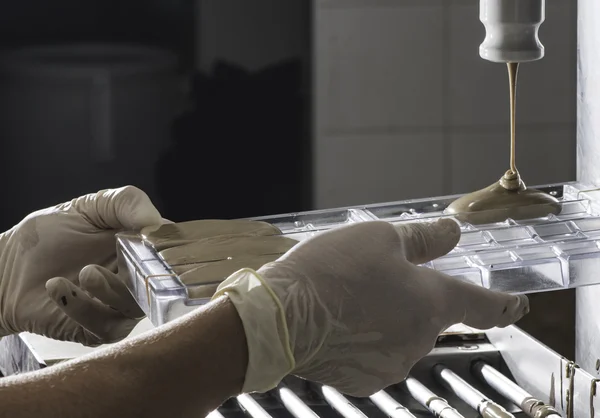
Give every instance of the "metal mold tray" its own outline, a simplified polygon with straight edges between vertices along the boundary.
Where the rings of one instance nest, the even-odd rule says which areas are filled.
[[[537,187],[560,200],[561,210],[559,214],[536,219],[512,220],[486,225],[474,225],[456,220],[461,227],[462,235],[460,242],[450,254],[425,265],[477,285],[491,289],[514,293],[529,293],[577,287],[600,283],[600,277],[582,274],[585,268],[600,270],[600,192],[578,182]],[[155,325],[163,324],[207,302],[207,299],[192,299],[188,297],[187,288],[165,262],[136,233],[122,233],[117,236],[119,271],[139,304]],[[275,225],[287,236],[300,241],[332,228],[346,224],[376,220],[384,220],[395,224],[409,222],[427,222],[451,215],[444,214],[444,210],[457,196],[414,200],[255,218]]]

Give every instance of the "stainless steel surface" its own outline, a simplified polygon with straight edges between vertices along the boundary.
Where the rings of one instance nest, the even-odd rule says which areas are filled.
[[[243,394],[236,397],[237,401],[241,408],[249,414],[253,418],[273,418],[251,395],[247,394]]]
[[[380,391],[370,397],[370,399],[374,404],[391,418],[415,418],[415,416],[404,406],[394,399],[394,398],[384,391]]]
[[[569,417],[594,417],[595,412],[600,410],[600,400],[596,393],[597,379],[574,363],[540,344],[531,337],[516,327],[508,327],[504,329],[493,329],[486,333],[490,341],[502,354],[503,360],[510,371],[516,383],[533,396],[555,407],[561,415]]]
[[[345,418],[367,418],[367,416],[358,408],[344,396],[334,389],[328,386],[322,386],[322,392],[325,399],[337,412]]]
[[[33,371],[39,370],[47,366],[44,361],[36,352],[29,347],[19,334],[4,337],[0,339],[0,371],[3,377]]]
[[[533,418],[542,417],[557,417],[561,415],[551,406],[546,404],[542,401],[533,397],[527,392],[497,370],[491,366],[482,361],[478,361],[473,366],[473,372],[483,381],[504,397],[508,399],[516,405],[520,406],[527,415]]]
[[[600,42],[600,27],[597,22],[600,14],[600,3],[596,0],[578,0],[578,31],[577,100],[577,178],[595,186],[600,187],[600,127],[600,74],[597,70],[600,60],[598,49]],[[600,286],[595,286],[590,288],[577,290],[576,313],[576,360],[583,369],[595,376],[599,376],[597,364],[600,357],[600,319],[598,313],[598,302],[600,298]],[[599,270],[589,267],[581,273],[590,276],[597,276]]]
[[[519,406],[523,401],[532,396],[527,392],[521,388],[501,373],[494,368],[483,362],[480,361],[474,364],[473,369],[479,377],[487,383],[503,396],[510,400]]]
[[[478,411],[481,403],[488,399],[482,393],[475,389],[452,371],[446,367],[440,364],[437,365],[433,367],[433,371],[435,375],[442,384],[450,388],[457,396],[474,409]]]
[[[440,364],[433,367],[434,374],[442,384],[448,387],[462,400],[472,408],[480,413],[483,417],[506,418],[515,418],[512,414],[507,411],[500,405],[491,400],[486,396],[444,365]]]
[[[424,385],[413,377],[408,377],[405,382],[406,387],[409,392],[420,404],[426,408],[437,417],[444,418],[465,418],[456,410],[444,399],[440,397],[430,390]]]
[[[280,401],[291,414],[296,418],[318,418],[318,415],[299,398],[290,388],[283,386],[278,389],[278,393]]]

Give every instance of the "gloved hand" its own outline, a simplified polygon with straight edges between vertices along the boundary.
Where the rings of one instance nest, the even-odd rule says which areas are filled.
[[[4,335],[27,331],[60,340],[79,342],[90,346],[117,341],[128,335],[143,314],[124,285],[116,276],[116,250],[115,233],[124,229],[138,229],[163,222],[161,216],[146,194],[135,187],[129,186],[118,189],[106,190],[74,199],[69,202],[32,213],[17,225],[0,236],[0,333]]]
[[[416,266],[448,253],[459,240],[460,230],[455,222],[446,219],[433,224],[415,223],[396,227],[382,221],[362,223],[331,230],[299,244],[278,260],[261,268],[258,272],[243,270],[233,275],[221,284],[215,297],[226,294],[236,307],[244,326],[249,352],[249,361],[243,391],[269,391],[288,373],[334,387],[344,393],[355,396],[367,396],[404,379],[414,364],[432,349],[439,334],[452,324],[461,323],[480,329],[511,325],[529,311],[527,297],[497,293],[461,281],[431,269]]]

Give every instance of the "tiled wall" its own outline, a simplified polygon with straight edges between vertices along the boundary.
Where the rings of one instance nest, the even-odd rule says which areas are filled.
[[[498,179],[508,167],[509,139],[508,82],[505,65],[486,62],[478,56],[478,48],[484,36],[484,29],[479,20],[477,0],[314,0],[314,65],[315,83],[314,188],[315,206],[319,208],[466,192],[489,184]],[[533,184],[575,180],[575,130],[576,2],[569,0],[547,0],[546,22],[542,26],[540,37],[546,48],[546,56],[543,60],[521,66],[517,104],[518,165],[526,183]]]

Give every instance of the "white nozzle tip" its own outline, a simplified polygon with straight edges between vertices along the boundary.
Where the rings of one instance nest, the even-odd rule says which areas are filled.
[[[486,36],[480,47],[480,56],[484,59],[494,62],[523,62],[539,60],[544,57],[544,48],[538,37],[539,28],[545,19],[545,0],[480,0],[480,19],[486,29]]]
[[[515,51],[492,48],[488,48],[482,45],[479,49],[480,57],[491,62],[502,63],[516,62],[516,63],[536,61],[542,59],[545,54],[545,50],[543,46],[535,50],[519,50]]]

